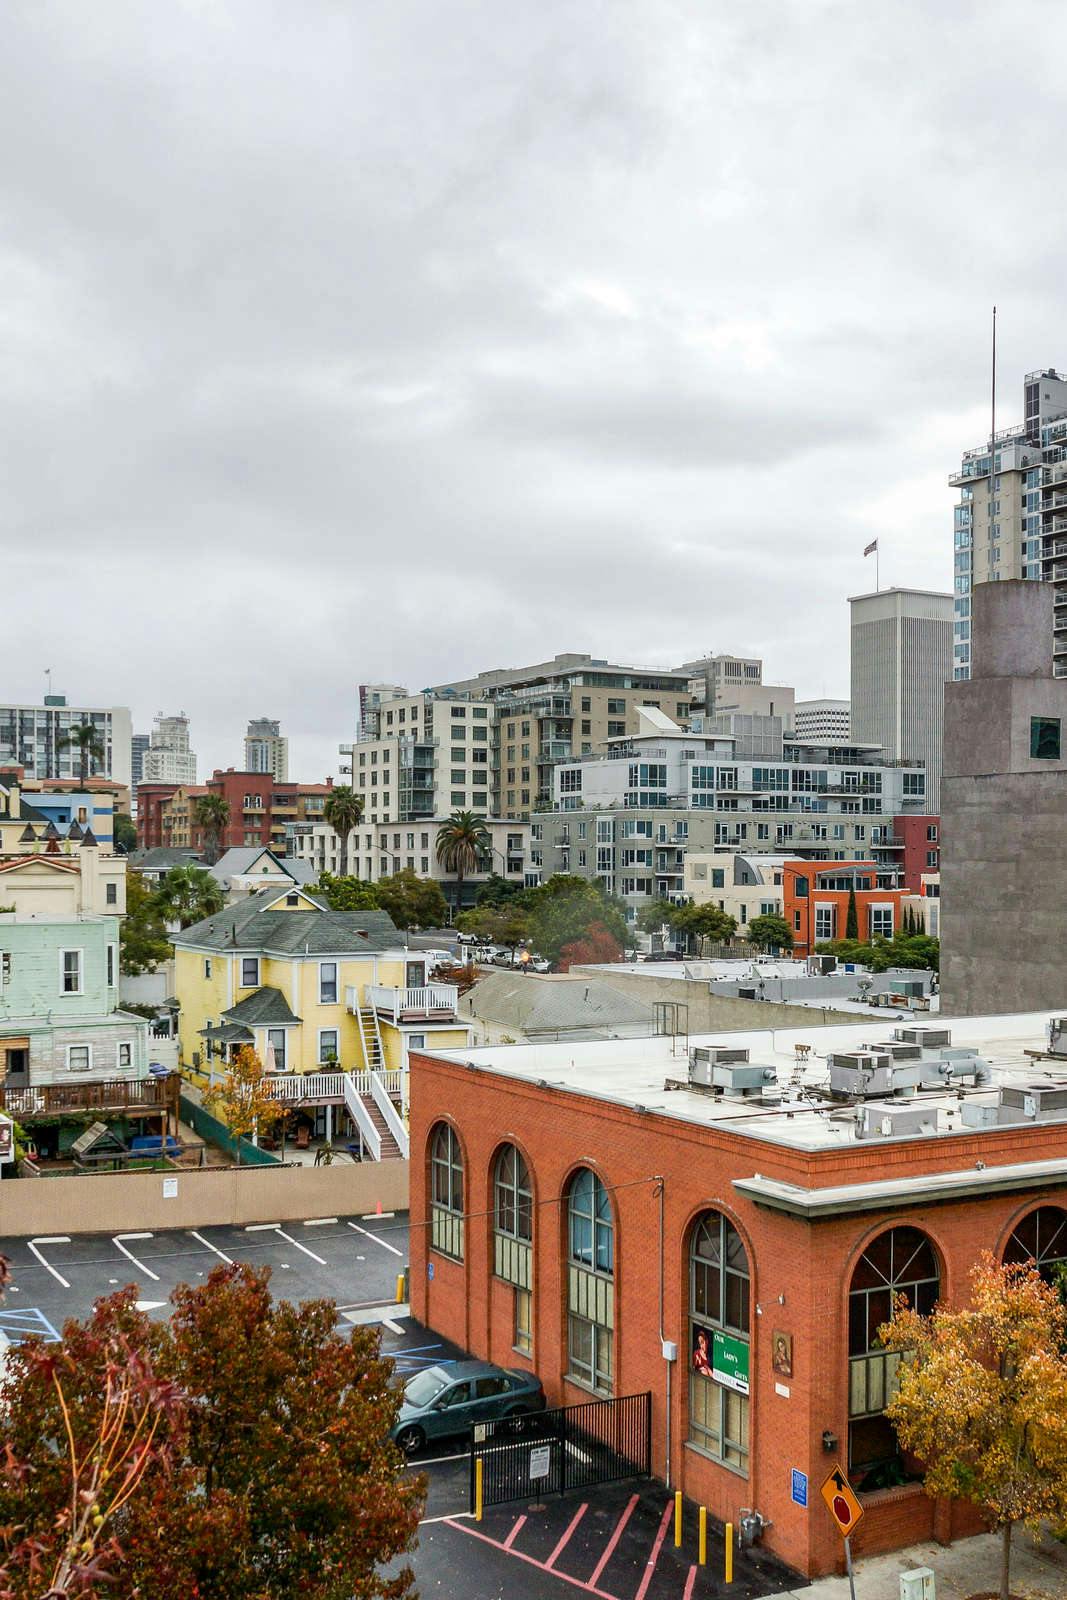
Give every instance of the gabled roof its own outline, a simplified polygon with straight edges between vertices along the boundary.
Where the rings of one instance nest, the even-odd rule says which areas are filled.
[[[267,986],[246,997],[223,1013],[224,1021],[249,1027],[254,1026],[278,1026],[286,1024],[298,1023],[302,1020],[294,1014],[281,991],[275,987]]]
[[[80,875],[80,867],[77,861],[69,856],[38,854],[29,853],[24,855],[0,857],[0,873],[16,871],[42,865],[53,870]]]
[[[293,858],[280,857],[266,845],[249,847],[230,847],[209,870],[214,878],[221,883],[229,878],[251,874],[256,877],[263,874],[252,872],[252,868],[264,858],[277,870],[275,874],[265,876],[268,880],[271,875],[277,878],[284,875],[297,884],[303,885],[313,880],[316,875],[310,864]]]
[[[381,952],[403,949],[405,941],[390,917],[381,911],[334,912],[306,890],[301,890],[302,897],[312,900],[318,910],[269,909],[284,904],[286,891],[276,885],[251,895],[173,936],[176,948],[238,949],[298,955],[320,955]]]
[[[189,848],[163,847],[132,851],[127,859],[132,870],[146,872],[164,872],[173,867],[199,863],[202,852]]]

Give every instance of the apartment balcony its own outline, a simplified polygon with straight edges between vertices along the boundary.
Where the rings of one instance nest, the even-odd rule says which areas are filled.
[[[333,1070],[324,1072],[278,1074],[267,1079],[264,1085],[265,1091],[272,1098],[293,1106],[342,1105],[346,1099],[345,1090],[346,1084],[360,1096],[372,1094],[371,1075],[366,1071]],[[377,1075],[388,1096],[399,1099],[402,1093],[402,1071],[378,1069]]]
[[[458,1000],[458,986],[447,984],[431,984],[417,987],[393,987],[370,985],[366,987],[367,1000],[379,1014],[394,1023],[422,1021],[446,1021],[455,1019]],[[352,995],[355,990],[349,989],[347,994]],[[348,1008],[352,1010],[351,999]]]
[[[38,1115],[74,1114],[88,1111],[121,1114],[177,1114],[180,1079],[175,1073],[164,1077],[115,1079],[44,1085],[28,1085],[0,1084],[0,1109],[16,1118]]]

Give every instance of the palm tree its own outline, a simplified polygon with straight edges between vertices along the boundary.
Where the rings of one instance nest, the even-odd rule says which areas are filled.
[[[59,734],[56,741],[57,750],[78,748],[79,776],[80,781],[84,786],[91,774],[90,768],[94,762],[102,765],[106,760],[106,748],[99,731],[92,723],[86,722],[71,727],[67,732]]]
[[[177,922],[184,929],[222,910],[225,901],[224,892],[213,876],[199,867],[190,864],[170,869],[163,877],[155,897],[156,906],[166,924]]]
[[[360,824],[364,811],[364,800],[349,785],[340,785],[333,788],[326,800],[323,809],[324,820],[331,826],[339,841],[340,868],[339,877],[348,876],[348,841],[350,833]]]
[[[491,852],[491,835],[482,817],[468,810],[458,810],[453,812],[438,834],[436,846],[437,859],[447,872],[454,873],[457,881],[456,896],[456,909],[460,909],[463,878],[480,867]]]
[[[220,853],[223,835],[230,819],[230,808],[225,796],[212,792],[195,798],[193,806],[193,821],[203,830],[205,838],[205,858],[209,866],[215,864]]]

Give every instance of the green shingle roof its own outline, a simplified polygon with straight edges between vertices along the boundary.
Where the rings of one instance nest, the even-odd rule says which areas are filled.
[[[334,912],[305,889],[299,891],[303,897],[314,900],[320,910],[265,909],[284,898],[286,891],[275,886],[245,898],[175,935],[172,942],[179,948],[236,949],[298,955],[321,955],[381,952],[403,948],[405,940],[387,913],[379,911]]]
[[[246,997],[223,1013],[225,1021],[246,1026],[276,1026],[289,1023],[298,1023],[301,1019],[295,1015],[279,989],[267,986]]]

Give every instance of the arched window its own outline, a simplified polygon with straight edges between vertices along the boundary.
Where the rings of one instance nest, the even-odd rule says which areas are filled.
[[[609,1196],[600,1178],[588,1168],[578,1169],[569,1186],[567,1205],[568,1269],[568,1372],[596,1392],[612,1393],[614,1368],[613,1334],[614,1322],[614,1227]]]
[[[1061,1265],[1067,1266],[1067,1211],[1055,1206],[1044,1206],[1031,1212],[1021,1219],[1012,1232],[1004,1252],[1004,1264],[1033,1262],[1046,1281],[1052,1282],[1055,1276],[1054,1268]]]
[[[689,1348],[689,1435],[691,1442],[746,1474],[748,1466],[749,1406],[750,1284],[748,1258],[741,1238],[726,1216],[711,1210],[698,1218],[690,1237],[689,1260],[690,1343]]]
[[[431,1188],[431,1241],[433,1248],[458,1260],[463,1260],[464,1235],[463,1210],[463,1176],[462,1157],[458,1139],[450,1124],[440,1122],[432,1130],[430,1144]]]
[[[524,1158],[513,1144],[501,1148],[496,1161],[494,1173],[494,1274],[514,1286],[513,1340],[514,1348],[528,1354],[532,1349],[531,1253],[533,1196],[529,1173]]]
[[[897,1297],[903,1294],[909,1307],[926,1316],[933,1310],[940,1294],[940,1273],[934,1249],[928,1238],[916,1228],[904,1226],[887,1231],[872,1240],[856,1265],[851,1282],[849,1304],[849,1467],[868,1488],[888,1486],[895,1479],[889,1465],[899,1455],[895,1431],[883,1413],[895,1390],[901,1354],[884,1350],[876,1344],[878,1329],[891,1319]]]

